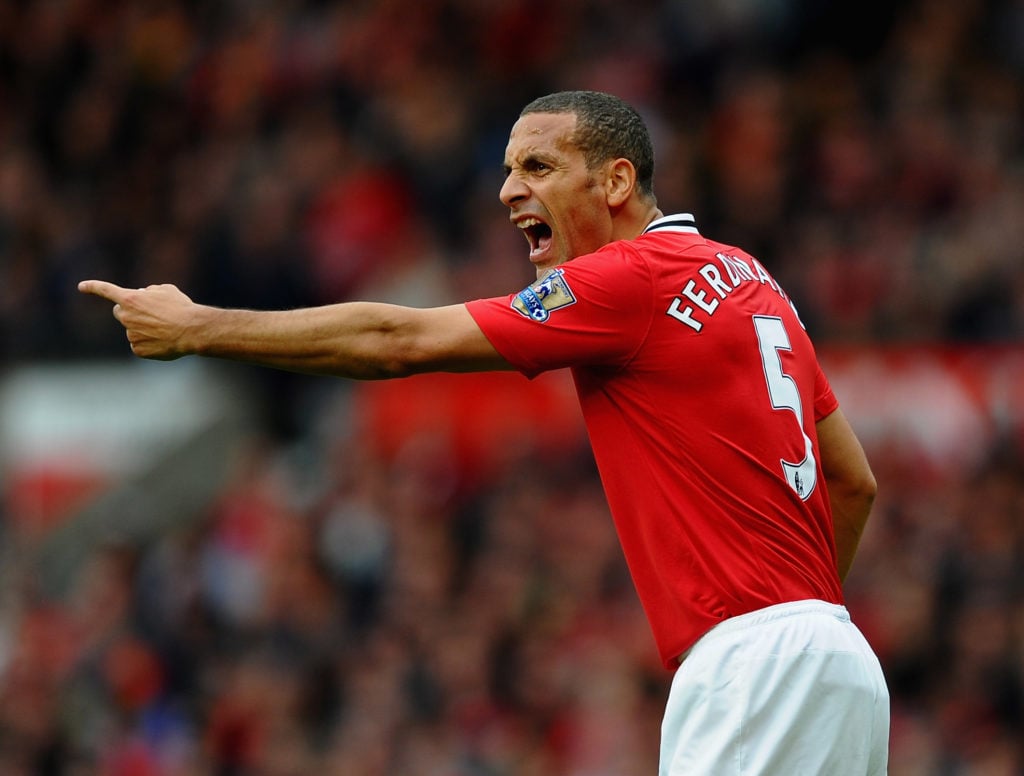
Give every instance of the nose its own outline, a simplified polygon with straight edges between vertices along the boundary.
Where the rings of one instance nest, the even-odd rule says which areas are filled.
[[[506,176],[499,193],[499,197],[502,203],[511,208],[516,204],[528,198],[530,194],[530,190],[522,180],[513,174]]]

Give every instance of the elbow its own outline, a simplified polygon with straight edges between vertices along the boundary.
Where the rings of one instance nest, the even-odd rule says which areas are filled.
[[[337,373],[343,376],[355,379],[372,381],[406,377],[422,371],[423,349],[418,336],[405,319],[395,313],[391,307],[374,306],[368,308],[369,313],[375,313],[358,336],[345,338],[338,342],[335,350]]]
[[[340,375],[354,379],[369,381],[377,381],[401,378],[417,374],[420,370],[416,369],[413,362],[396,354],[392,354],[385,358],[378,354],[371,353],[362,358],[357,359],[353,363],[338,371]]]
[[[866,467],[854,473],[847,471],[844,476],[826,476],[830,500],[832,504],[833,512],[844,516],[844,522],[859,534],[868,520],[878,493],[878,483],[870,469]]]
[[[869,471],[854,481],[847,482],[842,492],[845,494],[845,499],[851,506],[856,505],[855,512],[863,516],[862,523],[866,523],[868,517],[873,507],[878,491],[878,486],[875,477]]]
[[[407,377],[430,370],[430,359],[413,339],[399,337],[390,332],[364,351],[358,359],[359,366],[354,377],[366,380],[383,380]]]
[[[878,484],[870,465],[863,458],[860,462],[854,463],[843,461],[844,465],[823,467],[826,481],[829,485],[829,490],[834,491],[845,499],[860,502],[870,506],[874,501],[878,492]]]
[[[860,490],[861,496],[869,509],[873,505],[878,493],[878,483],[872,472],[867,471],[861,481]]]

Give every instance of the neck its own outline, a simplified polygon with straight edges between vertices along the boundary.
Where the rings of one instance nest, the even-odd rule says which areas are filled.
[[[658,207],[654,206],[650,210],[641,228],[641,232],[649,226],[654,221],[664,216],[664,213]]]
[[[639,236],[647,227],[650,223],[664,215],[654,202],[648,205],[637,200],[633,206],[627,206],[619,215],[613,227],[613,239],[633,239]]]

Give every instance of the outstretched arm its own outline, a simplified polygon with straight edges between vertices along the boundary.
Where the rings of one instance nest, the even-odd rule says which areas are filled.
[[[456,372],[511,369],[488,341],[463,304],[422,309],[380,303],[354,302],[282,311],[260,311],[216,308],[196,303],[173,285],[156,285],[141,289],[127,289],[99,279],[80,282],[79,290],[114,302],[113,315],[124,327],[133,353],[143,358],[169,360],[188,355],[212,356],[294,371],[362,379],[382,379],[432,371]]]
[[[817,423],[817,429],[822,467],[832,507],[838,569],[841,581],[848,575],[877,492],[877,485],[862,446],[842,412],[838,409]]]

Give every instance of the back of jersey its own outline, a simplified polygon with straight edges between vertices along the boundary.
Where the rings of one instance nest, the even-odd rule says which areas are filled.
[[[816,453],[815,422],[835,409],[836,401],[818,365],[814,348],[785,292],[758,261],[744,252],[691,234],[653,231],[630,243],[648,269],[654,296],[649,328],[641,346],[623,368],[584,367],[573,370],[599,468],[635,582],[664,653],[675,652],[719,620],[776,603],[809,598],[841,603],[830,512]]]

